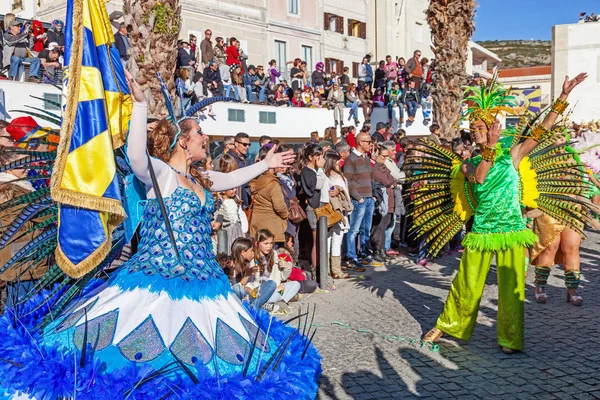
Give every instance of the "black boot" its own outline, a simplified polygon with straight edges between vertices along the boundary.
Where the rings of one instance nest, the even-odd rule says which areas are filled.
[[[374,258],[374,260],[380,262],[385,263],[387,260],[384,254],[383,256],[381,250],[377,250],[375,253]]]

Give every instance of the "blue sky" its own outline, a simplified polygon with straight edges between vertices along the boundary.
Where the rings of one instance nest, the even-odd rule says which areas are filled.
[[[600,14],[600,1],[596,0],[503,0],[499,1],[489,0],[478,0],[479,6],[476,15],[476,30],[474,34],[474,40],[527,40],[531,39],[550,40],[553,25],[573,23],[577,22],[580,12]]]

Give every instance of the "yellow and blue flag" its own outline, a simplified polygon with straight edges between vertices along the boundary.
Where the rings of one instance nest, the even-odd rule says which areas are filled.
[[[58,241],[56,253],[56,261],[63,271],[71,277],[78,278],[93,270],[106,256],[111,248],[111,236],[114,229],[126,216],[121,201],[115,158],[113,149],[124,144],[131,114],[132,102],[121,62],[117,50],[113,47],[114,38],[105,5],[105,0],[68,0],[65,28],[65,45],[63,95],[65,99],[60,139],[51,185],[52,196],[59,206]]]

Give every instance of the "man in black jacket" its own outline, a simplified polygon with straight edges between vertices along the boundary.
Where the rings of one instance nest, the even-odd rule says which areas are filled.
[[[415,81],[408,81],[408,86],[406,90],[402,94],[402,101],[405,105],[407,109],[409,122],[407,122],[407,126],[410,126],[414,121],[416,113],[418,107],[420,107],[421,95],[420,90],[415,88],[416,84]]]
[[[203,70],[203,92],[204,96],[208,96],[208,89],[215,95],[223,96],[223,86],[219,68],[219,64],[214,60],[210,60],[207,67]]]
[[[189,69],[190,77],[194,75],[196,64],[196,58],[194,52],[192,51],[188,42],[184,41],[181,46],[178,50],[177,61],[177,69],[181,68],[185,68]]]
[[[129,58],[128,51],[130,47],[128,36],[129,30],[127,26],[123,23],[121,23],[118,31],[115,35],[115,43],[118,50],[123,68],[126,69],[126,64]]]
[[[250,146],[250,138],[248,134],[244,132],[240,132],[235,136],[234,143],[234,149],[230,150],[227,154],[233,157],[237,164],[239,168],[243,168],[251,164],[247,154]],[[243,185],[241,190],[242,194],[243,209],[248,209],[252,201],[250,188],[248,184]]]

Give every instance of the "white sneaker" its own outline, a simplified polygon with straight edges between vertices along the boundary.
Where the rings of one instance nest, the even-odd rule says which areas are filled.
[[[274,303],[267,303],[263,305],[262,308],[269,312],[277,312],[279,309],[279,305],[278,305]]]

